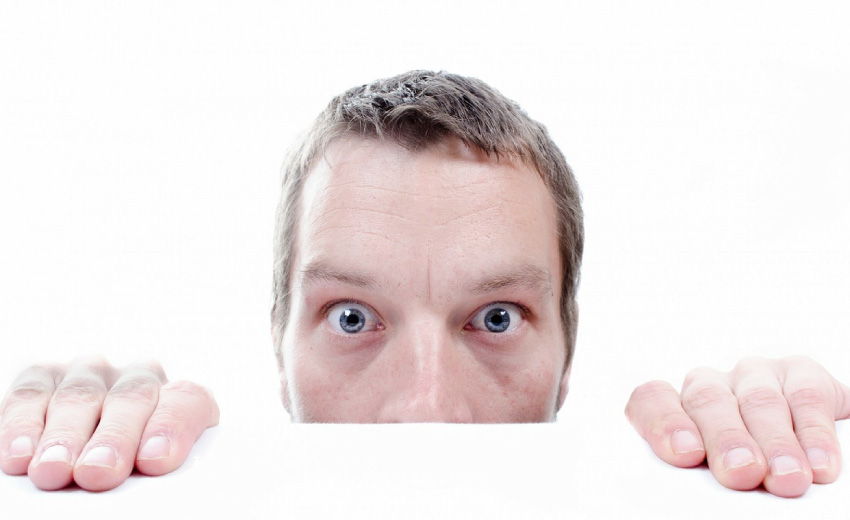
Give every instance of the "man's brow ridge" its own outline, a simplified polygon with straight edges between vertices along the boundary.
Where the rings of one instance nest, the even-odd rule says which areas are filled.
[[[550,294],[552,291],[552,282],[551,275],[548,270],[534,265],[525,265],[515,270],[497,274],[474,281],[470,282],[465,288],[469,293],[481,294],[496,291],[504,288],[521,287],[531,288],[537,291],[542,295]]]
[[[308,286],[322,281],[335,282],[357,287],[370,288],[375,288],[378,284],[377,279],[372,276],[358,273],[354,273],[333,268],[324,262],[319,261],[309,264],[299,271],[301,286]]]

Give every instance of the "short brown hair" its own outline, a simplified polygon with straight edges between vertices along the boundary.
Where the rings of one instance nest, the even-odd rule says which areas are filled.
[[[453,136],[493,157],[517,158],[536,169],[549,189],[555,202],[558,223],[559,247],[563,276],[560,306],[567,348],[565,368],[569,366],[575,345],[577,322],[576,294],[578,287],[584,237],[581,198],[577,183],[563,155],[549,136],[545,127],[532,119],[516,104],[480,80],[447,73],[416,70],[353,88],[334,98],[316,120],[303,142],[288,156],[283,168],[283,186],[277,214],[274,249],[272,322],[277,340],[274,346],[278,359],[282,363],[281,343],[290,308],[290,287],[295,247],[299,199],[303,184],[317,156],[321,156],[332,142],[344,136],[395,141],[411,151],[421,148]]]

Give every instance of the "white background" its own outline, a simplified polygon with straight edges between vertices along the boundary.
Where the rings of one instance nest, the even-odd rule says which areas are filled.
[[[95,495],[76,490],[50,494],[36,492],[26,478],[0,477],[0,509],[139,516],[240,511],[298,517],[595,516],[653,517],[739,515],[847,517],[850,477],[811,490],[801,501],[724,490],[703,470],[681,471],[655,461],[623,417],[622,409],[633,387],[655,377],[679,385],[687,370],[701,364],[729,370],[742,355],[810,354],[844,382],[850,382],[850,11],[847,2],[506,1],[356,2],[12,2],[0,3],[0,388],[28,364],[99,353],[119,364],[142,358],[158,358],[173,379],[192,379],[213,388],[222,408],[222,425],[205,436],[186,468],[161,479],[134,478],[117,492]],[[574,169],[584,194],[587,243],[580,294],[581,322],[570,393],[559,424],[517,427],[397,426],[298,426],[285,424],[269,337],[272,223],[282,159],[289,145],[334,95],[354,85],[414,68],[441,69],[482,78],[546,124]],[[850,446],[847,427],[839,427],[840,438]]]

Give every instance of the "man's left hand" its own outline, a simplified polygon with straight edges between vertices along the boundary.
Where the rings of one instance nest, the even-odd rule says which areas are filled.
[[[782,497],[801,496],[812,483],[831,483],[839,476],[841,459],[834,421],[850,417],[850,388],[835,379],[819,364],[806,357],[791,357],[778,360],[755,358],[743,359],[730,373],[703,368],[691,371],[686,378],[680,394],[667,382],[653,381],[634,389],[626,409],[626,415],[658,457],[677,467],[694,467],[706,461],[715,478],[726,487],[738,490],[750,490],[762,484],[769,492]]]

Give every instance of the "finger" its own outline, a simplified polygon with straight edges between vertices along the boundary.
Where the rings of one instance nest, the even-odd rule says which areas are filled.
[[[159,402],[142,435],[141,446],[136,457],[136,467],[140,472],[150,475],[160,475],[171,472],[182,465],[195,442],[206,428],[217,425],[219,420],[219,409],[210,391],[202,386],[186,381],[170,382],[160,390]]]
[[[101,408],[112,376],[112,367],[104,361],[92,362],[92,363],[73,365],[57,387],[48,405],[45,428],[28,470],[30,478],[37,487],[47,490],[55,490],[66,486],[72,482],[74,465],[80,453],[90,437],[100,417]]]
[[[789,405],[796,435],[813,475],[813,481],[817,483],[831,483],[837,478],[841,468],[841,452],[835,429],[835,420],[841,414],[841,384],[836,381],[819,365],[805,358],[795,358],[791,360],[783,360],[792,363],[789,367],[783,388],[784,397]]]
[[[835,411],[835,416],[836,420],[842,420],[850,418],[850,387],[833,378],[833,385],[836,398]]]
[[[55,389],[55,368],[50,366],[34,366],[24,371],[12,385],[4,400],[0,425],[0,470],[11,475],[22,475],[26,472],[43,431],[46,411],[51,397]]]
[[[78,459],[74,468],[74,480],[81,488],[93,491],[101,491],[111,489],[123,483],[132,472],[142,433],[157,404],[160,388],[166,381],[164,372],[159,364],[153,363],[146,365],[141,365],[122,371],[121,375],[108,392],[104,400],[101,418],[97,428]]]
[[[626,415],[639,434],[647,441],[656,455],[669,464],[680,467],[692,467],[701,463],[705,457],[705,450],[697,427],[683,409],[678,392],[668,383],[661,381],[653,381],[639,386],[633,391],[626,408]]]
[[[805,455],[798,442],[794,432],[790,410],[782,390],[779,378],[784,378],[784,372],[776,363],[767,364],[758,360],[743,360],[732,374],[733,390],[737,398],[741,416],[750,434],[758,444],[768,463],[768,472],[764,480],[764,487],[773,494],[785,497],[794,497],[802,495],[812,484],[812,474]]]
[[[748,432],[739,412],[737,399],[733,394],[726,375],[710,369],[702,368],[693,371],[686,377],[682,392],[682,403],[684,409],[698,427],[706,448],[706,460],[715,478],[723,485],[732,489],[743,490],[754,489],[762,483],[766,473],[766,462],[757,444]]]

